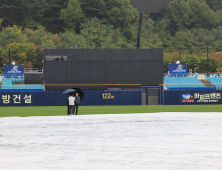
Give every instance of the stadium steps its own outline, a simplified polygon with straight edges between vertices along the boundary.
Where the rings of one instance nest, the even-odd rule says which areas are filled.
[[[207,87],[214,87],[213,84],[212,84],[207,80],[199,80]]]

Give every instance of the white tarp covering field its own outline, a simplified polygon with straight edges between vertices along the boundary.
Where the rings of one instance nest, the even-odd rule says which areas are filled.
[[[207,170],[222,169],[222,113],[150,113],[146,114],[130,114],[108,115],[88,115],[44,117],[16,117],[0,118],[0,169],[3,170],[89,170],[177,170],[185,169],[194,170]]]

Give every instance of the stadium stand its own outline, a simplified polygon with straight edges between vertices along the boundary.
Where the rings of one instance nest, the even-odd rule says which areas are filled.
[[[24,78],[4,78],[3,77],[1,86],[0,91],[44,91],[44,89],[42,85],[38,84],[24,84]]]
[[[164,77],[164,83],[165,87],[169,90],[214,90],[217,88],[210,83],[206,81],[206,82],[202,80],[199,80],[198,77]]]
[[[222,77],[208,77],[207,80],[217,88],[215,89],[222,89]]]

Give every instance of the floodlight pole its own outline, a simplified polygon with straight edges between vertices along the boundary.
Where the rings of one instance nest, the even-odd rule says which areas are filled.
[[[139,12],[138,24],[138,28],[137,41],[137,49],[140,49],[140,42],[141,32],[142,18],[142,13]]]
[[[38,71],[39,69],[39,47],[38,49]]]
[[[207,46],[207,77],[208,75],[209,69],[208,71],[209,67],[208,55],[209,51]]]
[[[9,48],[9,66],[10,64],[10,46]]]

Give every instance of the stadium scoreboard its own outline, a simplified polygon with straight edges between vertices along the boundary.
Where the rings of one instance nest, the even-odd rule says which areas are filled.
[[[113,49],[44,49],[43,53],[44,57],[44,61],[43,65],[44,69],[44,79],[46,86],[55,84],[59,85],[63,84],[81,86],[88,86],[89,90],[92,86],[110,86],[114,85],[133,86],[139,85],[138,86],[146,85],[155,86],[163,83],[163,49],[145,49],[139,50],[129,49],[131,50],[125,49],[120,50],[116,49],[112,50]]]

